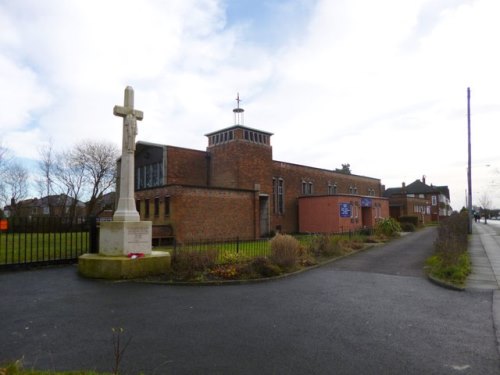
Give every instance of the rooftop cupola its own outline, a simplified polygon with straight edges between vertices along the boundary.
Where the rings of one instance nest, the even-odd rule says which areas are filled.
[[[242,108],[240,108],[240,103],[241,99],[239,97],[239,93],[237,93],[237,97],[236,99],[237,103],[237,107],[233,109],[234,117],[234,125],[244,125],[244,109]]]
[[[236,100],[237,102],[237,107],[233,109],[234,117],[234,124],[230,127],[206,134],[205,134],[208,138],[208,148],[231,143],[237,141],[245,142],[249,144],[256,144],[271,147],[270,139],[273,134],[269,132],[251,128],[244,125],[244,109],[240,107],[241,100],[238,92]]]

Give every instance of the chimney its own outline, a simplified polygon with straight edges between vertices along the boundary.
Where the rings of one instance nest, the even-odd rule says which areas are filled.
[[[422,177],[422,183],[425,184],[426,184],[426,177],[424,174]]]

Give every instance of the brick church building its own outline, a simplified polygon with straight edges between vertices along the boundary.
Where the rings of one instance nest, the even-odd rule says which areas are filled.
[[[136,145],[135,162],[135,196],[137,209],[142,220],[153,221],[153,238],[174,238],[179,241],[220,239],[229,238],[254,239],[267,236],[275,232],[336,232],[371,227],[378,218],[389,217],[388,199],[382,197],[382,187],[379,179],[272,160],[271,133],[242,125],[243,109],[238,105],[235,111],[235,125],[206,134],[208,145],[206,151],[196,150],[138,141]]]

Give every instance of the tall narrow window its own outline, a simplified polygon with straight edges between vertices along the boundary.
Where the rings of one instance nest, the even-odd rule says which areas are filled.
[[[284,214],[284,180],[280,178],[278,181],[278,190],[277,194],[278,202],[278,214]]]
[[[169,216],[170,214],[170,196],[166,196],[164,199],[164,216]]]
[[[154,216],[157,217],[159,216],[160,206],[160,200],[157,196],[154,200]]]
[[[149,218],[150,214],[150,201],[149,199],[145,199],[145,218]]]
[[[313,183],[311,182],[309,182],[308,187],[308,194],[311,195],[313,194]]]
[[[272,201],[273,209],[273,213],[276,214],[277,212],[277,182],[276,178],[273,178],[272,181],[272,195],[273,203]]]
[[[135,188],[137,189],[141,189],[141,169],[142,168],[138,167],[136,169],[136,183]]]

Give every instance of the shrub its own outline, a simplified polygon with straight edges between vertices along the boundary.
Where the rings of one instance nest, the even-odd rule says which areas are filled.
[[[445,220],[441,221],[438,230],[438,236],[435,242],[435,254],[426,261],[430,274],[442,280],[462,286],[471,270],[470,260],[467,251],[468,229],[467,214],[454,214]]]
[[[444,261],[449,264],[457,262],[460,255],[467,251],[468,229],[467,215],[463,214],[454,214],[443,221],[442,220],[438,228],[438,236],[435,242],[435,249],[437,253],[440,253]]]
[[[223,264],[235,264],[247,262],[249,259],[249,257],[242,253],[229,252],[225,252],[222,256],[220,263]]]
[[[271,249],[271,253],[270,258],[274,263],[283,268],[291,268],[295,266],[298,260],[299,252],[300,248],[300,244],[297,239],[289,235],[284,235],[278,234],[270,241]]]
[[[376,225],[375,228],[375,233],[378,235],[386,236],[388,237],[392,237],[396,236],[400,231],[401,233],[401,228],[399,224],[395,219],[391,218],[381,219]]]
[[[414,225],[416,227],[418,226],[419,220],[418,216],[400,216],[398,219],[400,223],[410,223]]]
[[[217,257],[217,250],[213,249],[208,249],[203,251],[189,250],[183,250],[177,251],[173,258],[172,265],[173,270],[185,279],[193,279],[198,273],[202,272],[206,269],[215,266]]]
[[[315,235],[309,243],[309,251],[313,254],[318,257],[324,256],[327,257],[333,256],[339,254],[341,249],[340,242],[340,236],[326,235]]]
[[[214,268],[210,270],[209,275],[218,279],[228,279],[226,280],[237,279],[241,275],[240,271],[240,267],[236,267],[238,266],[234,264],[227,264],[223,265],[218,265],[214,267]]]
[[[412,223],[408,222],[403,222],[400,224],[402,232],[414,232],[416,230],[416,226]]]
[[[282,272],[281,268],[275,264],[269,259],[265,257],[258,257],[253,260],[250,264],[250,272],[260,276],[266,277],[270,277],[280,275]]]

